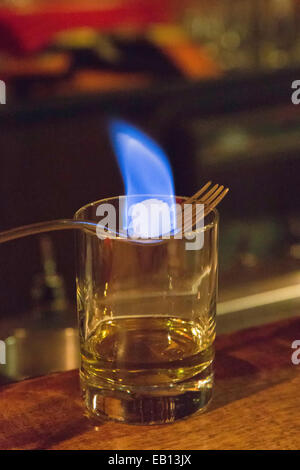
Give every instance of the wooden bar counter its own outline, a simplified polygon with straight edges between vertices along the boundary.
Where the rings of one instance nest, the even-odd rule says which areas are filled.
[[[136,426],[107,422],[95,426],[85,417],[79,391],[78,378],[78,371],[65,372],[28,380],[0,388],[0,449],[76,449],[137,450],[145,449],[156,450],[231,449],[298,449],[300,445],[300,365],[293,364],[291,358],[295,351],[291,347],[294,340],[300,340],[300,317],[217,337],[216,345],[216,380],[214,398],[209,409],[204,413],[172,424],[156,426]]]

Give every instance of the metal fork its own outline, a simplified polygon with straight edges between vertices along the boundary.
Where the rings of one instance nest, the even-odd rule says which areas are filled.
[[[190,217],[186,217],[184,231],[191,231],[198,224],[200,220],[208,215],[220,202],[224,198],[228,192],[230,188],[224,188],[224,186],[216,184],[212,187],[208,189],[211,185],[211,181],[209,181],[198,191],[192,196],[181,203],[181,208],[184,205],[188,204],[192,205],[192,209]],[[203,204],[205,210],[197,211],[196,204]]]
[[[20,227],[2,232],[0,232],[0,243],[16,239],[35,234],[65,229],[77,229],[84,230],[92,234],[96,233],[97,226],[96,222],[71,219],[61,219],[59,220],[47,221]],[[228,188],[224,189],[224,186],[214,185],[211,189],[207,190],[211,186],[211,182],[208,182],[198,191],[192,196],[181,203],[181,209],[184,204],[192,204],[192,208],[196,210],[192,212],[192,216],[186,221],[185,219],[185,231],[191,231],[202,218],[207,216],[212,210],[224,197],[228,193]],[[197,204],[204,204],[204,211],[196,211]],[[116,238],[119,234],[111,232]],[[179,218],[179,211],[176,216]]]

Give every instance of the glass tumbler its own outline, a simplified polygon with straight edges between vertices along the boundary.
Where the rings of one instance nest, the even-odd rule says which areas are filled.
[[[217,264],[218,214],[216,209],[206,217],[202,228],[203,246],[199,249],[187,249],[186,238],[172,238],[149,243],[116,237],[113,232],[108,232],[101,238],[92,233],[80,231],[76,234],[77,266],[77,297],[81,358],[80,376],[82,393],[88,415],[101,420],[106,419],[135,424],[150,424],[169,423],[206,409],[212,395],[216,305],[217,285]],[[127,201],[125,196],[90,203],[76,212],[75,219],[98,222],[97,209],[101,204],[111,204],[115,209],[117,218],[122,217],[119,200]],[[177,202],[185,198],[176,198]]]

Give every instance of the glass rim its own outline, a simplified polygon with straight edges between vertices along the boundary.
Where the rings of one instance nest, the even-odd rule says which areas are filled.
[[[137,194],[139,195],[134,195],[128,196],[124,195],[114,196],[109,197],[90,202],[79,208],[74,214],[73,219],[78,220],[78,218],[83,212],[89,208],[101,203],[105,203],[122,198],[139,197],[147,197],[151,196],[152,198],[159,197],[174,197],[169,195]],[[206,231],[218,225],[219,219],[219,211],[214,207],[210,213],[213,214],[213,220],[201,227],[200,231]],[[184,196],[178,196],[174,195],[175,199],[181,199],[186,200],[190,197]]]

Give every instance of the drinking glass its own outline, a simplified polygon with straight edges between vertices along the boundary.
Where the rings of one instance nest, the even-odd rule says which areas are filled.
[[[203,227],[199,229],[203,238],[203,246],[199,249],[187,249],[187,238],[177,239],[173,237],[160,241],[154,240],[148,243],[127,238],[117,238],[113,232],[107,232],[102,239],[91,233],[80,231],[76,234],[77,264],[77,297],[81,358],[80,378],[82,392],[88,415],[101,420],[106,419],[136,424],[151,424],[168,423],[206,409],[212,395],[216,305],[217,285],[217,261],[218,213],[215,209],[205,219]],[[128,200],[125,196],[93,202],[79,209],[73,217],[77,220],[87,220],[95,223],[99,220],[97,209],[102,203],[114,206],[118,219]],[[185,198],[176,198],[177,203]]]

